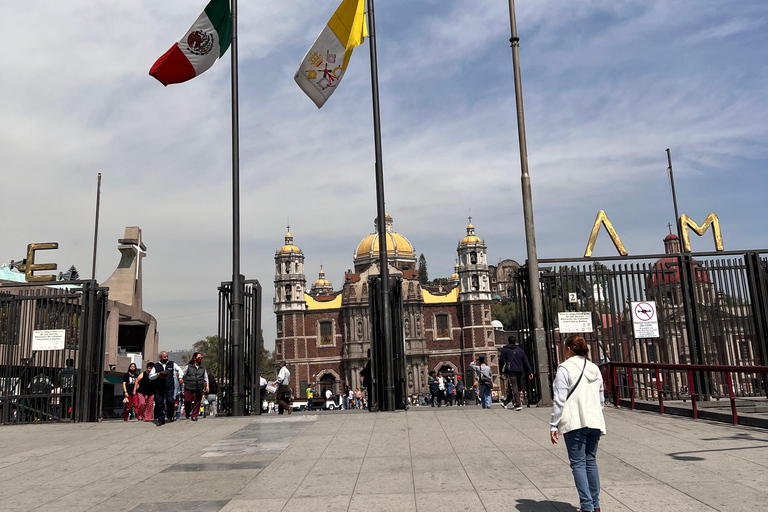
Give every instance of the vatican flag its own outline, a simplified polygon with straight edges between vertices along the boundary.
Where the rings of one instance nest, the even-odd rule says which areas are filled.
[[[343,0],[341,4],[304,58],[294,77],[296,82],[299,86],[320,109],[333,93],[343,77],[354,48],[360,45],[368,34],[365,16],[365,0]]]

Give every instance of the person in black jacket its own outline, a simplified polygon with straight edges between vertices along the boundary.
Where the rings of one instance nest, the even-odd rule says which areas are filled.
[[[175,381],[178,380],[180,385],[183,383],[183,371],[175,362],[169,361],[167,352],[164,351],[160,353],[160,361],[156,363],[150,372],[149,379],[154,382],[156,387],[155,398],[155,417],[158,426],[164,425],[166,421],[166,415],[169,422],[174,421],[175,402]]]
[[[514,398],[514,410],[518,411],[522,410],[519,388],[521,383],[520,379],[525,371],[529,379],[533,379],[533,373],[526,355],[522,349],[518,346],[514,335],[508,336],[508,344],[503,347],[501,351],[499,362],[500,367],[508,383],[508,392],[506,397],[501,406],[506,409],[509,402]]]

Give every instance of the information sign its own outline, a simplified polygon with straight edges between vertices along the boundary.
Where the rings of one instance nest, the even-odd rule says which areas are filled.
[[[592,312],[559,312],[558,315],[559,330],[561,334],[568,333],[585,333],[593,331],[592,318]]]
[[[59,329],[55,330],[33,330],[32,349],[34,351],[61,350],[65,348],[66,331],[63,329]]]

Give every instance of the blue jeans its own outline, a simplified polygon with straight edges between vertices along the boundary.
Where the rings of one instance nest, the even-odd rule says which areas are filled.
[[[596,459],[598,444],[601,433],[600,429],[593,429],[585,427],[577,430],[568,432],[563,435],[565,442],[575,483],[579,495],[581,511],[592,511],[600,507],[599,498],[600,486],[598,470]]]
[[[479,391],[481,403],[483,409],[489,409],[491,406],[491,389],[481,384],[479,386]]]

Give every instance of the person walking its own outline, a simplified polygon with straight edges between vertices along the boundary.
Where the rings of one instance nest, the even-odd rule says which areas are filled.
[[[509,402],[514,400],[514,411],[522,411],[522,405],[519,391],[523,372],[527,375],[529,380],[533,380],[533,373],[527,357],[522,348],[517,345],[517,341],[514,335],[508,336],[508,344],[503,347],[501,351],[499,362],[503,374],[508,384],[506,397],[500,405],[506,409]]]
[[[149,374],[149,379],[155,382],[156,387],[155,398],[155,408],[154,413],[158,426],[165,425],[166,419],[170,422],[174,422],[175,404],[175,398],[176,386],[183,383],[183,370],[174,362],[169,360],[167,351],[160,352],[159,362],[156,363]]]
[[[203,355],[199,352],[195,352],[190,361],[183,378],[184,384],[184,413],[186,418],[197,422],[200,411],[203,394],[207,394],[209,390],[209,381],[207,371],[202,363],[203,359]]]
[[[310,385],[306,388],[307,404],[307,411],[312,411],[312,405],[314,394],[314,392]]]
[[[455,387],[451,378],[448,378],[446,384],[446,405],[453,406],[454,402]]]
[[[138,402],[137,418],[141,421],[152,421],[154,405],[155,385],[149,378],[149,374],[154,366],[154,362],[148,362],[146,370],[139,375],[136,381],[136,385]]]
[[[455,390],[456,392],[457,406],[466,406],[466,402],[465,395],[466,390],[461,376],[457,376],[457,381]]]
[[[605,421],[603,416],[604,398],[603,380],[598,366],[588,360],[589,348],[582,335],[574,334],[566,340],[565,361],[559,365],[553,386],[553,402],[550,425],[550,439],[553,444],[557,444],[560,433],[564,438],[582,512],[601,512],[599,499],[600,485],[596,456],[600,436],[606,433]]]
[[[491,392],[493,385],[492,372],[490,367],[485,364],[485,355],[478,355],[474,362],[470,362],[470,366],[475,372],[479,388],[479,396],[480,402],[483,409],[490,409],[491,405]]]
[[[275,394],[275,399],[279,414],[283,414],[286,410],[289,415],[293,412],[289,402],[291,393],[289,386],[291,373],[285,366],[285,361],[281,360],[279,363],[279,370],[277,378],[275,382],[276,389]]]
[[[439,404],[437,400],[439,388],[438,383],[435,370],[430,370],[428,376],[428,384],[430,392],[430,403],[433,408],[436,402]]]
[[[138,408],[138,399],[136,393],[137,368],[135,363],[130,363],[128,370],[124,376],[122,381],[123,395],[124,396],[123,401],[125,406],[123,414],[123,421],[128,421],[132,408],[135,415]]]
[[[438,407],[440,407],[441,403],[446,402],[446,389],[445,378],[439,370],[437,374],[438,388],[438,392],[437,399]]]

